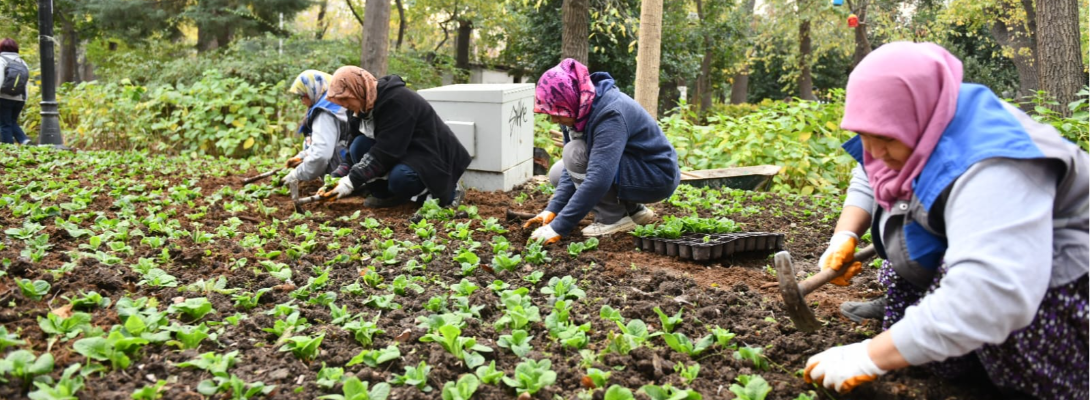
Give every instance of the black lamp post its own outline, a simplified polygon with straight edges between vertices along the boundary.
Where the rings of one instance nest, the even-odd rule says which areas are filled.
[[[65,147],[59,124],[59,116],[56,98],[53,25],[53,0],[38,0],[39,7],[38,12],[40,56],[41,68],[41,129],[39,137],[39,145],[52,145],[56,147]]]

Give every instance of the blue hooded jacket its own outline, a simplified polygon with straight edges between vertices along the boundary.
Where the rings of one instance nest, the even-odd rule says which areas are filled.
[[[561,180],[547,209],[558,216],[550,225],[557,234],[566,235],[593,209],[613,185],[617,185],[618,197],[626,202],[651,203],[669,198],[680,183],[680,173],[677,154],[657,123],[636,101],[616,88],[614,79],[607,72],[596,72],[590,75],[596,89],[596,96],[584,131],[589,155],[586,178],[577,190],[566,171],[562,173]],[[571,141],[566,130],[564,136],[565,143]]]

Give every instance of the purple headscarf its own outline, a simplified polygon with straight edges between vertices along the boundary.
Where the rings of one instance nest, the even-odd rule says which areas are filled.
[[[560,64],[544,73],[539,80],[536,89],[534,112],[563,117],[575,118],[574,130],[582,132],[587,122],[595,96],[595,88],[591,81],[587,67],[572,58],[562,60]]]
[[[896,200],[908,200],[912,195],[912,181],[920,174],[944,131],[956,112],[958,94],[962,78],[962,63],[945,49],[933,43],[894,42],[879,47],[863,59],[850,75],[847,85],[844,116],[841,125],[842,129],[895,139],[913,150],[900,171],[888,168],[882,161],[864,152],[864,167],[877,202],[887,211]]]

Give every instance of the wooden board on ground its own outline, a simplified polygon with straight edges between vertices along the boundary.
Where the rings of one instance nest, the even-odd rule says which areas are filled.
[[[697,187],[711,187],[715,188],[726,187],[749,190],[767,190],[771,183],[771,178],[781,170],[781,166],[767,165],[725,168],[705,170],[687,171],[681,172],[681,183]]]

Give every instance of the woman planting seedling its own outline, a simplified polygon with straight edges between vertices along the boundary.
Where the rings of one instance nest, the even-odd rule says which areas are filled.
[[[638,103],[615,87],[614,79],[606,72],[588,73],[587,67],[572,59],[565,59],[557,66],[545,72],[537,83],[534,112],[548,114],[554,123],[561,124],[565,142],[562,160],[552,167],[550,175],[556,190],[545,211],[526,222],[525,227],[542,225],[533,232],[531,239],[553,243],[569,233],[593,208],[596,222],[582,230],[583,235],[592,237],[630,231],[638,224],[646,224],[653,220],[654,212],[642,204],[657,202],[669,197],[681,182],[677,154],[656,122]]]
[[[328,96],[329,100],[348,109],[351,118],[360,120],[362,135],[356,137],[351,144],[349,154],[352,166],[346,177],[330,190],[320,190],[319,195],[329,200],[346,196],[358,189],[365,189],[370,195],[363,205],[370,207],[390,207],[410,201],[422,202],[428,198],[438,199],[439,205],[457,207],[465,193],[458,186],[458,182],[471,161],[468,152],[439,117],[429,103],[418,94],[405,86],[404,81],[396,74],[377,79],[364,69],[346,65],[335,72]]]
[[[298,130],[306,137],[304,148],[299,154],[287,161],[286,166],[293,169],[281,182],[288,184],[315,179],[332,172],[340,164],[351,138],[351,134],[345,110],[340,106],[329,101],[326,96],[332,76],[324,72],[313,70],[306,70],[297,77],[289,89],[289,93],[296,95],[307,108],[306,117]]]
[[[859,134],[843,146],[861,163],[866,175],[853,180],[848,204],[861,208],[841,219],[827,255],[822,258],[823,268],[842,268],[852,258],[858,235],[870,225],[876,248],[885,262],[878,275],[887,288],[883,333],[863,342],[831,348],[808,359],[804,378],[844,393],[891,370],[921,364],[948,378],[981,366],[999,388],[1039,398],[1085,399],[1088,395],[1088,201],[1090,194],[1087,153],[1060,136],[1051,126],[1038,123],[997,97],[986,87],[962,82],[962,63],[936,44],[899,42],[882,46],[866,57],[849,77],[842,128]]]

